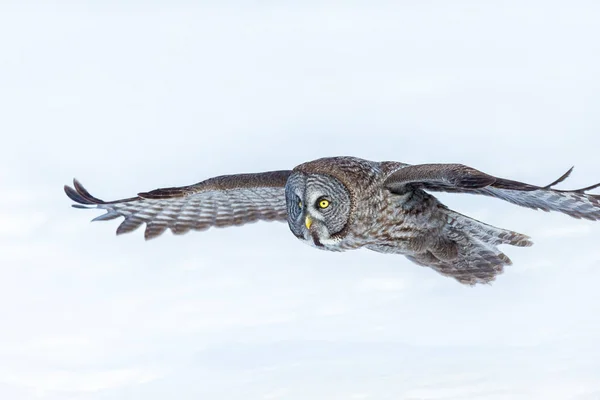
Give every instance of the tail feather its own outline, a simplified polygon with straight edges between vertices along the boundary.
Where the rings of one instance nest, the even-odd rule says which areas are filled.
[[[441,274],[451,277],[464,284],[473,285],[480,283],[490,283],[504,270],[504,266],[512,264],[511,259],[496,247],[501,244],[508,244],[521,247],[529,246],[533,244],[528,236],[488,225],[451,210],[447,210],[448,224],[442,232],[445,236],[445,240],[450,241],[456,245],[457,253],[453,259],[439,257],[434,249],[429,249],[422,253],[406,256],[412,261],[420,265],[431,267]]]
[[[452,230],[464,232],[473,237],[478,238],[481,242],[494,246],[501,244],[508,244],[520,247],[528,247],[534,245],[530,237],[523,234],[489,225],[475,219],[471,218],[452,210],[447,210],[447,215],[449,227]]]

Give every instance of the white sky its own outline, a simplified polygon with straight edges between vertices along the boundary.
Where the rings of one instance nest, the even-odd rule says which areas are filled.
[[[491,286],[468,288],[399,257],[358,250],[340,254],[317,251],[297,241],[285,224],[265,223],[144,242],[142,232],[115,238],[116,221],[88,224],[99,213],[73,210],[61,187],[75,176],[100,198],[120,198],[159,187],[190,184],[215,175],[289,168],[320,156],[345,155],[410,162],[461,162],[491,173],[536,184],[548,184],[575,163],[575,174],[564,187],[583,187],[599,181],[600,113],[600,2],[462,1],[304,3],[294,7],[295,2],[206,3],[154,1],[150,2],[1,2],[0,18],[0,399],[341,399],[600,399],[600,224],[520,208],[489,198],[441,195],[446,205],[489,223],[531,235],[537,245],[527,249],[503,248],[515,263]]]

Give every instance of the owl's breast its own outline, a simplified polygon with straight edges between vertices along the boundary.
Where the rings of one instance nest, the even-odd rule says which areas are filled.
[[[376,203],[370,203],[370,211],[364,210],[364,229],[359,233],[364,239],[364,246],[372,250],[385,253],[410,254],[421,249],[437,238],[446,221],[445,216],[439,202],[432,196],[423,191],[417,191],[399,195],[385,191],[381,198],[376,199]],[[360,223],[356,223],[359,228]]]

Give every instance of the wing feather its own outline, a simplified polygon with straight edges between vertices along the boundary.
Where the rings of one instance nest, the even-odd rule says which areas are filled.
[[[287,221],[287,213],[285,194],[285,184],[292,171],[275,171],[255,174],[228,175],[209,179],[194,185],[159,189],[138,194],[138,196],[120,200],[106,202],[91,195],[78,180],[74,180],[73,187],[64,186],[66,195],[77,203],[73,207],[82,208],[96,208],[106,210],[106,213],[93,219],[95,221],[111,220],[120,217],[125,217],[117,229],[117,235],[131,232],[146,224],[144,236],[147,240],[157,237],[169,229],[176,234],[183,234],[193,230],[204,230],[213,226],[221,227],[240,225],[261,220],[270,221]]]
[[[402,193],[419,188],[431,191],[478,194],[498,198],[517,205],[533,209],[547,211],[558,211],[575,218],[582,218],[592,220],[600,220],[600,195],[587,193],[591,190],[600,187],[600,183],[579,189],[571,190],[558,190],[553,187],[566,180],[574,168],[572,168],[550,184],[545,186],[538,186],[489,175],[475,169],[459,164],[425,164],[410,166],[402,165],[388,176],[384,184],[392,192]]]

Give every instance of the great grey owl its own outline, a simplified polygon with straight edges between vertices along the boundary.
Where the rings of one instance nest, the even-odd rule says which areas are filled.
[[[495,197],[528,208],[562,212],[576,218],[600,220],[600,195],[586,193],[600,184],[577,190],[557,190],[552,187],[567,178],[573,168],[548,186],[537,186],[492,176],[460,164],[433,164],[411,165],[393,161],[375,162],[352,157],[330,157],[307,162],[289,170],[221,176],[188,186],[158,189],[125,199],[106,202],[94,197],[75,179],[73,188],[65,186],[65,193],[78,204],[73,207],[103,209],[107,212],[93,220],[108,220],[123,216],[124,220],[117,229],[117,235],[130,232],[146,223],[145,238],[150,240],[169,229],[175,234],[183,234],[191,230],[205,230],[212,226],[223,227],[259,221],[287,221],[290,229],[297,238],[317,248],[336,251],[364,248],[383,253],[403,254],[417,264],[430,267],[465,284],[490,283],[511,260],[498,249],[497,245],[532,246],[529,236],[488,225],[449,209],[428,192],[472,193]]]

